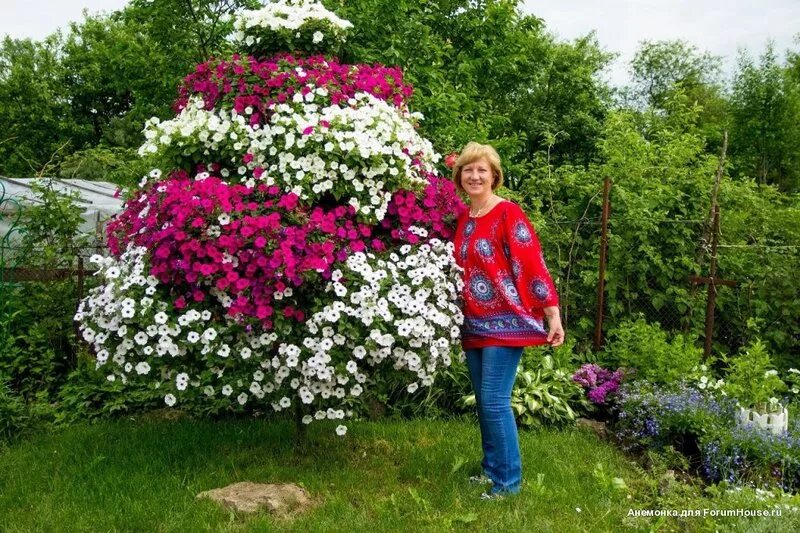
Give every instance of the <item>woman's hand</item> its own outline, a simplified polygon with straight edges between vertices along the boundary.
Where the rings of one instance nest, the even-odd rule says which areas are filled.
[[[563,344],[565,335],[560,317],[560,309],[556,306],[544,308],[544,310],[548,323],[548,332],[547,341],[554,348]]]

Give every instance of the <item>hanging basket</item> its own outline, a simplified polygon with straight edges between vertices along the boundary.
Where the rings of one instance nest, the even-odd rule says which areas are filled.
[[[785,433],[788,429],[788,412],[786,408],[779,404],[778,406],[779,410],[774,412],[763,414],[751,409],[747,409],[740,407],[737,417],[739,424],[745,427],[750,426],[756,426],[770,431],[775,434],[780,434]]]

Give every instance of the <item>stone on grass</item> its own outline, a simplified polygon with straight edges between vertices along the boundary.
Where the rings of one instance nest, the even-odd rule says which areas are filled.
[[[599,438],[604,439],[608,437],[608,431],[605,423],[600,421],[583,418],[578,418],[576,421],[578,427],[583,427],[588,429],[595,433]]]
[[[312,502],[306,490],[294,484],[264,484],[249,482],[238,482],[225,487],[202,492],[198,494],[196,498],[210,498],[238,511],[250,513],[262,510],[266,510],[270,513],[281,516],[295,515],[306,511],[312,506]]]

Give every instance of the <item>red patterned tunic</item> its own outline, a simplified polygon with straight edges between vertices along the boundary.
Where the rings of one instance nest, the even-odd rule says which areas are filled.
[[[478,218],[470,217],[467,210],[460,216],[454,240],[456,261],[464,270],[464,324],[462,328],[462,344],[464,349],[478,348],[488,346],[532,346],[546,344],[547,332],[544,322],[544,308],[559,305],[557,292],[545,263],[537,234],[521,208],[510,200],[502,200],[485,215]]]

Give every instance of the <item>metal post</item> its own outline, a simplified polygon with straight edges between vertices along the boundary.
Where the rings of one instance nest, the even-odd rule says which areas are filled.
[[[594,342],[594,348],[596,352],[602,347],[602,332],[604,301],[604,288],[606,264],[607,236],[607,226],[610,207],[609,197],[611,181],[607,175],[604,179],[604,185],[602,217],[600,253],[599,278],[597,293],[597,311]]]
[[[719,207],[717,204],[714,210],[710,271],[707,294],[708,294],[706,313],[705,334],[704,355],[707,360],[710,356],[712,347],[714,321],[715,300],[717,291],[715,280],[717,261],[717,251],[719,232]]]

